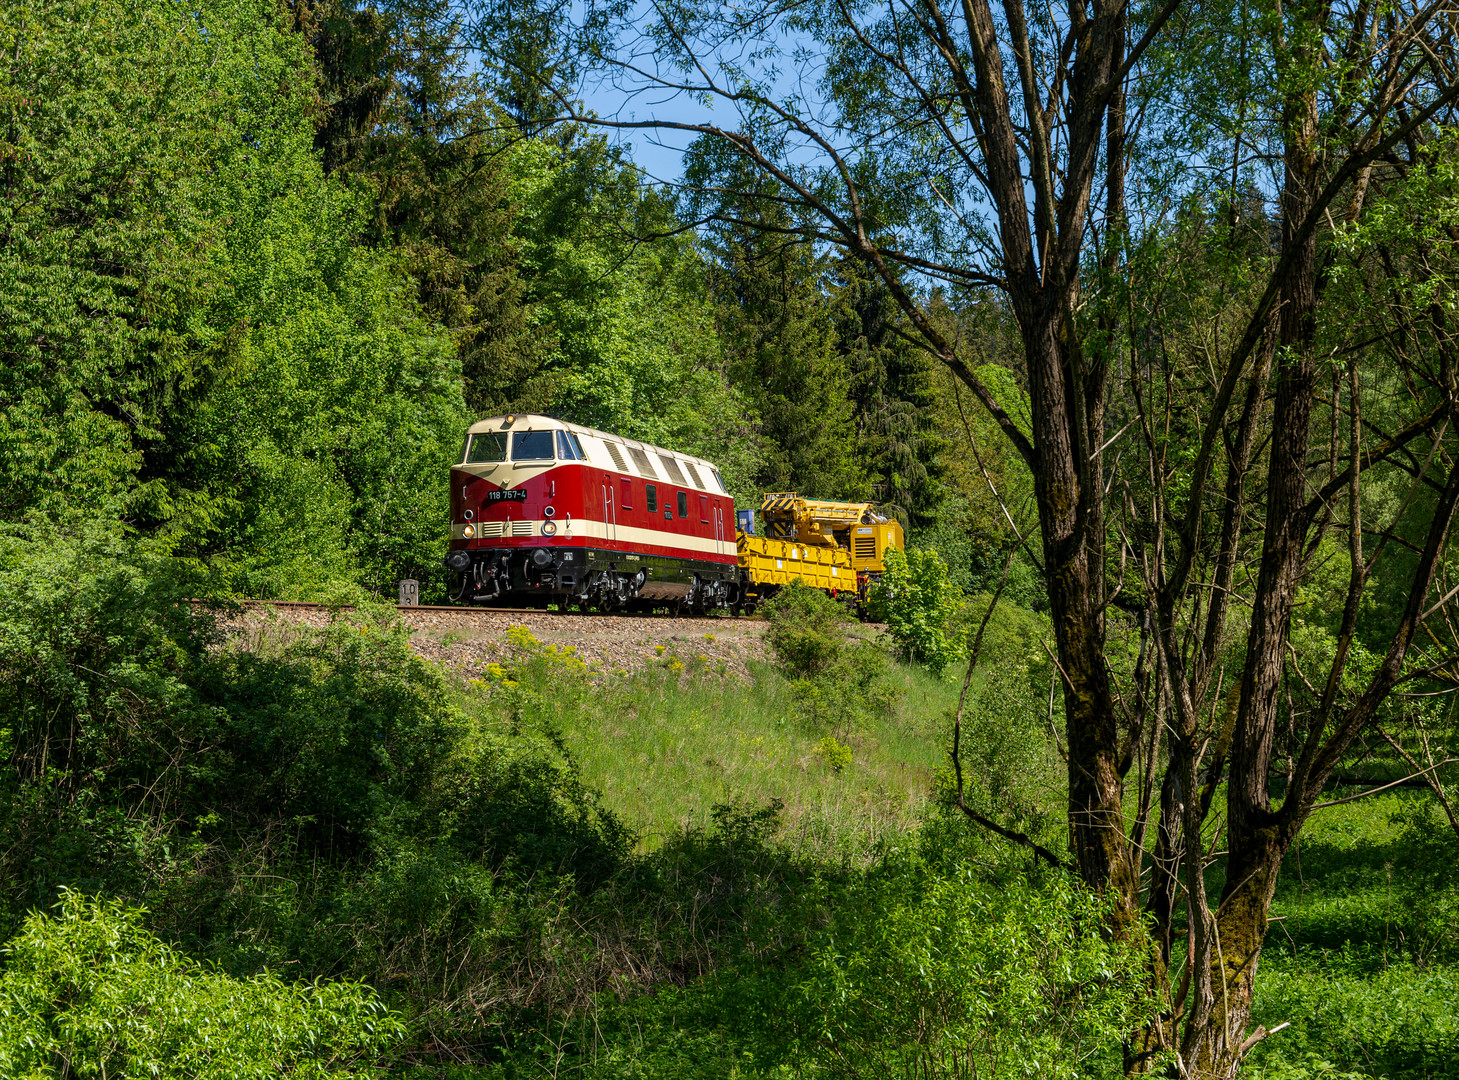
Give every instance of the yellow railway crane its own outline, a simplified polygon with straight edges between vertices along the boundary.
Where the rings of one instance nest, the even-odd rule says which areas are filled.
[[[879,578],[885,568],[884,559],[887,549],[904,549],[904,536],[900,523],[877,512],[870,502],[841,502],[803,498],[795,492],[765,493],[759,510],[765,526],[764,537],[741,530],[737,535],[738,557],[748,579],[745,600],[752,605],[773,593],[776,589],[795,580],[838,596],[848,594],[864,604],[870,584]]]

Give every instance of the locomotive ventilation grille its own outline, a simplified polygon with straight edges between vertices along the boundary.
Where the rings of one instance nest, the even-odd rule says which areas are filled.
[[[480,526],[480,535],[483,537],[500,537],[504,534],[506,523],[502,522],[482,522]]]
[[[617,444],[611,441],[604,440],[605,445],[619,472],[624,472],[628,471],[626,462]]]
[[[854,542],[854,554],[856,558],[874,559],[876,555],[876,544],[874,538],[869,537],[867,538],[856,538]]]
[[[700,475],[693,464],[689,462],[685,462],[685,466],[693,480],[694,486],[701,489],[705,487]]]
[[[641,449],[629,446],[628,451],[634,463],[641,475],[654,479],[658,478],[646,453]]]
[[[515,537],[522,536],[530,536],[534,534],[534,522],[530,521],[516,521],[511,523],[511,535]]]

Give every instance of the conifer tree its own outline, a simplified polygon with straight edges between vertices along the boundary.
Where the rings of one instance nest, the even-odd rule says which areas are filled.
[[[848,390],[854,413],[858,457],[870,476],[874,498],[909,527],[924,528],[933,524],[944,495],[942,483],[941,441],[936,432],[934,369],[932,360],[899,330],[901,314],[888,290],[855,258],[842,257],[834,266],[837,283],[835,316],[839,350],[846,359],[849,377]]]
[[[310,40],[318,67],[321,104],[316,140],[326,167],[371,185],[377,197],[370,238],[380,246],[398,249],[426,311],[456,335],[468,404],[480,414],[500,406],[535,371],[554,342],[554,332],[540,325],[525,294],[516,224],[519,210],[508,193],[511,180],[504,153],[511,121],[495,100],[496,87],[464,60],[463,46],[470,31],[458,9],[445,0],[396,0],[367,6],[352,0],[298,0],[291,8],[294,26]]]

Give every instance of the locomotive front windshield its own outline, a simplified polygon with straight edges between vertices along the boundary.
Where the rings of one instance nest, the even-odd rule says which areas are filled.
[[[497,432],[489,432],[471,435],[466,458],[467,463],[479,463],[502,462],[506,460],[507,439],[505,434]]]
[[[525,461],[550,460],[554,458],[553,431],[537,431],[515,432],[512,437],[512,461]]]

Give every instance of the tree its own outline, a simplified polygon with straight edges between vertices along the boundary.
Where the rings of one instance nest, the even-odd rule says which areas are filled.
[[[935,430],[933,360],[902,335],[902,318],[887,288],[858,261],[843,258],[835,264],[838,348],[847,358],[850,397],[857,434],[857,457],[871,474],[873,493],[883,510],[898,515],[909,528],[924,528],[935,522],[944,491],[941,484],[943,444]]]
[[[412,474],[452,453],[464,418],[451,341],[423,317],[393,258],[357,242],[367,220],[362,194],[324,174],[313,150],[312,73],[300,38],[284,33],[273,8],[248,0],[220,0],[201,12],[130,0],[60,0],[0,14],[0,33],[13,44],[0,91],[11,112],[0,138],[8,196],[0,202],[0,518],[68,528],[99,520],[162,537],[179,553],[213,560],[256,594],[322,590],[363,577],[378,589],[436,562],[446,492],[414,483]]]
[[[456,336],[468,403],[479,415],[496,410],[531,376],[554,345],[554,333],[527,298],[517,228],[520,209],[512,198],[509,147],[512,124],[485,73],[472,70],[464,44],[481,30],[467,23],[457,7],[446,0],[398,0],[361,7],[352,0],[297,0],[289,6],[292,27],[309,42],[316,63],[321,103],[314,140],[327,171],[365,186],[375,198],[368,233],[374,245],[395,252],[415,281],[422,306]]]
[[[866,477],[855,461],[857,434],[850,394],[853,379],[833,321],[836,313],[824,260],[796,236],[797,228],[781,203],[776,181],[750,186],[753,178],[711,141],[695,145],[688,164],[689,187],[681,211],[689,219],[708,217],[718,223],[706,233],[711,256],[710,287],[718,306],[717,331],[724,343],[728,376],[756,402],[760,433],[768,449],[765,467],[756,480],[761,491],[795,490],[821,498],[860,498],[867,493]]]
[[[1163,1018],[1130,1041],[1130,1070],[1173,1052],[1184,1075],[1231,1076],[1262,1031],[1246,1030],[1275,876],[1334,767],[1402,679],[1422,676],[1409,657],[1446,551],[1459,485],[1446,445],[1455,385],[1442,309],[1397,309],[1382,341],[1384,361],[1411,390],[1374,424],[1358,357],[1366,346],[1327,300],[1338,243],[1376,215],[1374,193],[1399,189],[1443,158],[1438,125],[1454,121],[1453,39],[1440,6],[1406,5],[1379,15],[1367,3],[1132,7],[1113,0],[1080,0],[1059,12],[970,0],[949,11],[933,0],[807,6],[770,0],[747,12],[668,2],[648,22],[627,0],[606,0],[582,20],[584,43],[622,90],[694,94],[727,107],[731,124],[642,117],[598,119],[607,126],[693,132],[774,184],[796,234],[863,260],[892,293],[920,344],[967,387],[1031,471],[1063,692],[1072,865],[1087,884],[1113,897],[1112,933],[1140,933],[1147,828],[1157,801],[1189,915],[1185,963],[1154,964],[1168,1004]],[[1219,200],[1205,180],[1229,176],[1228,196],[1258,168],[1279,236],[1208,286],[1228,321],[1210,321],[1201,362],[1173,366],[1158,344],[1159,318],[1130,319],[1142,244],[1160,245],[1171,204]],[[1376,553],[1364,554],[1363,484],[1397,473],[1409,480],[1413,558],[1397,589],[1403,601],[1374,671],[1349,693],[1341,680]],[[1284,714],[1292,611],[1310,552],[1329,534],[1347,538],[1351,576],[1333,654],[1314,678],[1311,709]],[[1026,432],[934,314],[933,287],[999,293],[1018,331],[1030,422]],[[1207,902],[1201,837],[1218,783],[1227,772],[1225,885],[1219,903]],[[1285,719],[1296,732],[1282,797],[1272,799],[1273,747]],[[1109,645],[1111,632],[1140,637],[1140,661],[1122,672]],[[1324,402],[1319,357],[1341,357],[1349,369]],[[1387,264],[1381,278],[1433,282],[1432,267]],[[1252,611],[1244,632],[1231,597],[1239,582]],[[1266,513],[1259,550],[1245,536],[1253,510]],[[1174,907],[1154,914],[1173,928]]]

